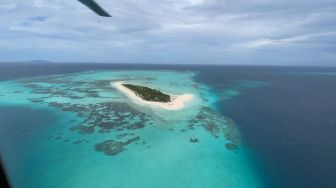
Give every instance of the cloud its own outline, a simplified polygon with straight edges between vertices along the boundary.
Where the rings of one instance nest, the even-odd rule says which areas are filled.
[[[9,10],[13,9],[17,7],[17,4],[13,4],[15,3],[11,4],[6,4],[0,5],[0,8]]]
[[[307,34],[291,37],[287,38],[275,39],[260,39],[249,42],[244,43],[236,45],[235,46],[235,47],[242,48],[252,48],[250,49],[261,48],[274,47],[281,46],[285,46],[289,45],[293,43],[297,43],[307,41],[309,41],[315,38],[315,39],[319,37],[324,37],[326,36],[335,38],[336,34],[336,32],[328,32],[324,33],[321,33]]]
[[[42,22],[46,21],[48,17],[46,16],[34,16],[36,17],[32,17],[28,19],[29,21],[38,22]]]
[[[245,43],[241,44],[238,44],[237,47],[248,48],[257,48],[273,46],[277,46],[286,45],[292,43],[303,41],[307,40],[310,36],[311,35],[300,35],[302,36],[297,36],[289,38],[275,39],[261,39],[250,42]]]
[[[332,0],[322,0],[318,1],[306,0],[276,0],[272,1],[264,0],[175,0],[144,0],[140,1],[128,0],[96,0],[100,5],[114,17],[106,18],[99,17],[76,0],[5,0],[0,5],[0,19],[0,52],[7,51],[0,56],[0,61],[35,59],[47,59],[57,61],[68,61],[69,59],[79,61],[98,61],[111,62],[119,59],[126,62],[175,63],[216,63],[267,64],[274,61],[269,60],[276,58],[278,63],[291,64],[294,58],[298,64],[312,61],[312,57],[321,57],[325,63],[335,62],[333,52],[336,48],[336,19],[336,2]],[[268,50],[266,55],[262,50]]]

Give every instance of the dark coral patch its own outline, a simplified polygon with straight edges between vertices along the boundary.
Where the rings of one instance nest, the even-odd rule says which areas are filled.
[[[31,99],[29,100],[33,103],[39,103],[43,102],[43,100],[38,98],[39,99]]]
[[[225,145],[225,146],[228,150],[235,151],[239,148],[238,147],[236,144],[232,143],[228,143],[226,144]]]
[[[188,140],[192,143],[196,143],[199,142],[199,139],[197,138],[191,138]]]
[[[78,133],[85,134],[91,134],[95,131],[95,127],[93,126],[92,126],[77,125],[72,127],[71,126],[70,130],[80,132]]]
[[[112,156],[116,155],[120,153],[125,150],[127,149],[124,147],[131,143],[136,141],[140,140],[140,137],[135,137],[131,139],[130,139],[125,142],[118,141],[112,140],[107,140],[102,142],[95,145],[95,150],[99,152],[102,152],[107,155]]]
[[[117,140],[118,139],[121,139],[127,136],[129,134],[125,133],[120,134],[116,135]]]
[[[85,105],[65,103],[51,102],[48,104],[53,107],[59,108],[63,111],[67,111],[76,112],[79,116],[84,118],[81,124],[71,127],[71,130],[83,134],[93,134],[97,128],[99,133],[107,133],[113,130],[119,131],[126,130],[134,130],[144,128],[146,124],[150,122],[148,116],[144,113],[138,111],[133,108],[126,103],[114,102],[110,102],[94,104]]]
[[[71,143],[75,144],[79,144],[84,142],[86,140],[82,139],[80,140],[78,140]]]
[[[95,145],[95,149],[100,152],[102,152],[107,155],[111,156],[116,155],[124,150],[124,146],[125,146],[123,142],[121,142],[110,140],[108,140],[101,143]]]
[[[236,126],[233,120],[229,118],[216,113],[215,111],[208,107],[202,107],[200,111],[196,116],[195,119],[193,119],[189,121],[189,126],[191,123],[195,125],[201,126],[213,136],[218,139],[222,134],[229,142],[229,143],[225,145],[227,149],[232,150],[230,151],[236,150],[238,149],[239,143],[240,142],[239,135],[237,131]]]
[[[146,114],[138,111],[126,103],[114,102],[105,102],[94,104],[75,104],[71,103],[49,102],[48,105],[59,109],[62,111],[73,112],[84,119],[69,130],[75,131],[81,134],[92,134],[96,132],[101,133],[108,133],[112,131],[134,130],[144,128],[146,124],[151,122]],[[100,91],[106,91],[110,92],[116,89],[110,86],[111,80],[72,80],[70,75],[65,80],[63,76],[47,76],[49,77],[26,79],[21,81],[22,85],[31,88],[33,94],[43,94],[43,97],[30,99],[33,103],[41,103],[45,102],[44,98],[57,97],[61,97],[73,99],[81,99],[88,97],[102,98],[99,94]],[[75,123],[75,121],[69,121],[69,123]]]

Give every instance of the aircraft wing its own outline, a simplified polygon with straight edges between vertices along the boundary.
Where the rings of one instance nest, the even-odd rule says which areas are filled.
[[[85,5],[97,14],[104,17],[111,17],[111,15],[110,15],[101,7],[93,0],[78,0]]]

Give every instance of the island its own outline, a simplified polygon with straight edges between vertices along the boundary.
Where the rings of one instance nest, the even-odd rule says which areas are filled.
[[[148,101],[161,102],[171,102],[171,98],[169,95],[165,94],[158,90],[143,86],[141,86],[130,84],[121,84],[124,86],[133,91],[136,95],[140,97],[144,100]]]
[[[183,108],[187,102],[193,99],[193,95],[188,93],[180,95],[174,95],[166,94],[162,92],[159,90],[143,86],[132,84],[122,82],[124,81],[119,81],[117,82],[111,82],[112,87],[113,86],[120,91],[125,94],[135,102],[135,103],[159,107],[168,110],[178,110]]]

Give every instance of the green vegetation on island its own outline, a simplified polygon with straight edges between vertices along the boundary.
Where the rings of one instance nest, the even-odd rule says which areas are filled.
[[[144,100],[158,102],[171,102],[171,99],[169,95],[165,94],[158,90],[152,89],[147,87],[130,84],[121,84],[124,86],[133,91],[136,95],[140,97]]]

